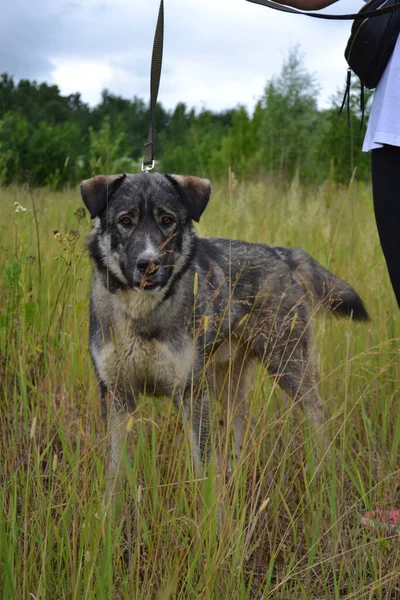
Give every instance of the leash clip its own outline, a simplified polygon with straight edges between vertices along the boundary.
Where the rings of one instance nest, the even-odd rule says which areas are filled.
[[[152,164],[145,164],[143,161],[141,168],[142,172],[146,172],[150,171],[154,168],[155,164],[155,160],[153,159],[151,163]]]

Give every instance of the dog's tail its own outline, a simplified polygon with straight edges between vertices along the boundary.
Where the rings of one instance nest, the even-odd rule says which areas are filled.
[[[326,269],[310,256],[303,251],[295,249],[286,249],[287,253],[286,258],[292,268],[295,277],[313,298],[314,304],[333,312],[337,316],[346,316],[361,321],[369,321],[369,316],[362,300],[351,286],[345,281],[340,279]]]

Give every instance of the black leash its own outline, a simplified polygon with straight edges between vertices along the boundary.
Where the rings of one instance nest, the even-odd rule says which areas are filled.
[[[376,17],[394,12],[400,9],[400,4],[393,5],[385,8],[385,7],[372,11],[362,10],[364,11],[352,14],[341,14],[335,15],[331,14],[319,13],[304,11],[300,11],[294,8],[274,2],[273,0],[246,0],[248,1],[257,4],[275,9],[280,11],[303,15],[321,19],[334,20],[357,20],[372,17]]]
[[[162,65],[164,28],[164,1],[160,0],[160,4],[153,45],[151,68],[150,95],[150,125],[148,139],[145,148],[142,166],[142,171],[149,171],[153,169],[155,164],[154,155],[155,121],[155,117]],[[383,0],[383,7],[373,11],[362,10],[358,13],[352,14],[340,14],[336,15],[303,11],[281,4],[272,0],[246,0],[253,3],[272,8],[276,10],[290,13],[303,15],[321,19],[334,20],[357,20],[372,17],[376,17],[394,12],[400,9],[400,3],[384,8],[385,0]],[[344,99],[342,110],[346,99],[349,105],[349,100],[350,90],[348,81],[346,90],[347,94]]]
[[[153,47],[151,66],[150,97],[150,126],[148,140],[145,146],[144,156],[142,166],[142,171],[149,171],[154,168],[155,160],[154,161],[155,116],[162,64],[164,28],[164,2],[161,0],[160,5],[155,33]]]

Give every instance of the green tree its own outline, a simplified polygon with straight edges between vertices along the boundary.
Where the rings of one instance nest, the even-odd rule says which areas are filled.
[[[61,123],[56,125],[43,121],[33,128],[29,138],[27,150],[28,154],[26,168],[33,174],[33,183],[37,185],[48,185],[55,189],[67,183],[75,183],[79,172],[79,158],[78,154],[80,134],[79,128],[72,123]]]
[[[123,131],[111,127],[109,116],[105,117],[99,132],[90,127],[90,153],[89,162],[91,175],[102,173],[134,172],[137,166],[134,160],[123,153],[123,144],[125,139],[125,135]]]
[[[210,172],[216,176],[221,176],[230,166],[238,177],[253,175],[259,169],[261,158],[260,133],[260,127],[262,119],[263,111],[261,107],[261,102],[258,102],[254,111],[253,116],[250,116],[245,107],[241,106],[237,107],[233,112],[232,117],[232,123],[226,134],[223,137],[219,148],[215,149],[211,154],[209,162]]]
[[[34,185],[48,185],[57,188],[66,183],[76,181],[78,175],[76,171],[78,161],[77,150],[80,146],[79,141],[80,135],[79,128],[71,123],[63,123],[56,125],[43,121],[34,127],[19,113],[12,113],[8,112],[0,121],[0,182],[7,185],[15,181],[20,183],[25,180],[24,171],[30,171]]]
[[[308,73],[303,66],[303,58],[297,46],[290,51],[279,76],[273,79],[267,84],[262,101],[263,115],[260,134],[265,169],[291,179],[297,170],[304,176],[312,175],[316,149],[316,144],[321,132],[317,104],[319,89],[314,76]]]
[[[185,104],[179,103],[174,111],[167,126],[160,136],[162,148],[162,169],[171,172],[177,172],[202,176],[209,175],[210,159],[214,151],[220,148],[222,138],[229,130],[232,124],[233,110],[217,113],[204,109],[196,114],[194,109],[188,110]]]
[[[31,130],[28,120],[18,113],[6,112],[0,120],[0,183],[7,185],[15,181],[21,181],[23,177],[23,170],[28,168],[27,164],[29,155],[28,146]]]
[[[0,77],[0,118],[6,113],[13,109],[13,100],[14,92],[15,88],[13,78],[6,73],[2,73]]]
[[[149,106],[142,100],[135,96],[132,101],[122,98],[111,93],[107,90],[103,90],[101,103],[93,109],[92,114],[91,126],[95,131],[99,131],[105,119],[108,118],[112,130],[122,131],[125,135],[121,141],[120,151],[123,156],[132,156],[137,162],[142,158],[144,150],[144,145],[147,139],[150,121],[150,115]],[[155,117],[156,145],[157,157],[159,158],[162,151],[162,136],[159,134],[167,127],[170,116],[169,112],[164,110],[161,104],[157,103]]]

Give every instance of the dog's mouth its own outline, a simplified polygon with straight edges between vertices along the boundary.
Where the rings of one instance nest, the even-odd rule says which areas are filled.
[[[147,293],[153,293],[157,292],[162,289],[165,284],[164,278],[162,277],[160,272],[157,272],[157,274],[150,275],[146,274],[142,275],[141,277],[137,275],[133,281],[133,287],[135,291]]]
[[[151,280],[152,279],[142,279],[142,280],[134,282],[134,288],[136,291],[145,292],[147,293],[159,291],[161,288],[160,282]]]
[[[158,286],[159,284],[156,282],[149,280],[145,280],[144,282],[143,280],[142,287],[145,289],[151,289]]]
[[[153,281],[148,279],[141,282],[139,288],[142,291],[148,292],[155,291],[159,291],[157,290],[161,287],[159,283],[160,282]]]

